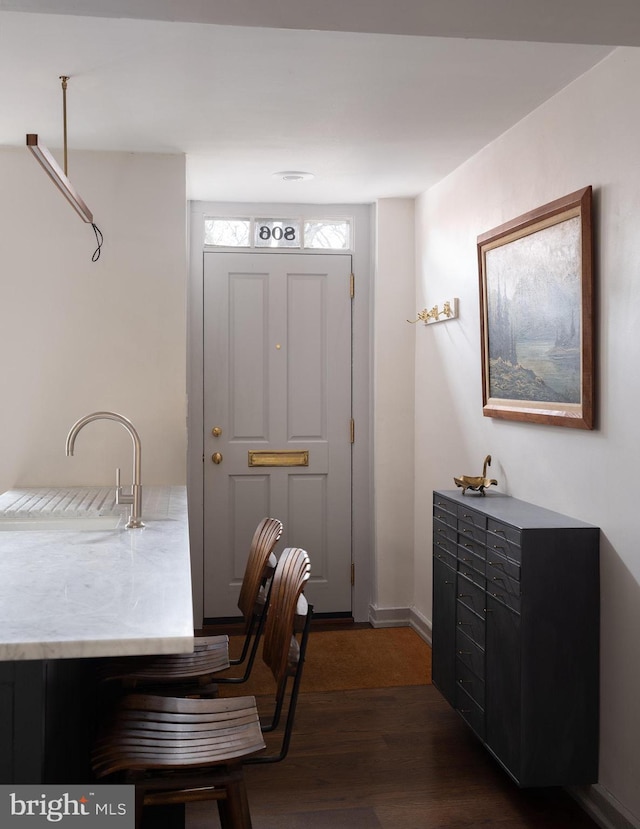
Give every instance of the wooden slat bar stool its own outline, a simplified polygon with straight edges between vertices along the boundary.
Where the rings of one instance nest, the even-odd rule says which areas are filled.
[[[114,782],[134,783],[136,787],[136,826],[140,828],[144,806],[217,800],[222,829],[251,829],[251,820],[242,767],[250,762],[276,762],[285,758],[289,748],[309,631],[312,609],[302,594],[310,575],[310,562],[306,552],[298,548],[288,548],[282,554],[274,574],[264,635],[263,658],[274,676],[276,693],[274,713],[270,723],[261,725],[254,697],[248,696],[226,699],[184,698],[144,694],[131,694],[123,698],[114,716],[105,726],[93,747],[93,768],[97,777],[114,776]],[[287,695],[289,702],[280,752],[270,756],[257,754],[266,747],[262,734],[278,727]],[[304,622],[299,639],[295,634],[302,616]]]
[[[100,671],[100,678],[105,681],[118,681],[127,688],[151,689],[164,694],[163,686],[173,694],[206,693],[215,696],[215,686],[211,683],[244,683],[249,678],[256,656],[265,621],[269,587],[276,563],[273,551],[282,534],[283,526],[280,520],[266,517],[259,523],[253,536],[237,605],[244,619],[244,640],[241,655],[236,659],[229,659],[229,637],[225,635],[196,637],[193,653],[121,658],[105,661]],[[244,674],[236,677],[216,677],[218,673],[246,662]]]

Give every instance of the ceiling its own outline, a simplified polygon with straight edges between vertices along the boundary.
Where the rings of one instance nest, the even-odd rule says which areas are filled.
[[[640,4],[635,0],[537,0],[355,0],[47,0],[0,0],[0,146],[24,146],[26,132],[35,132],[52,150],[62,146],[62,98],[59,75],[69,75],[68,104],[69,176],[73,182],[73,149],[186,154],[188,198],[200,200],[338,203],[368,203],[378,198],[414,196],[435,183],[605,57],[615,45],[640,45]],[[310,181],[284,182],[272,173],[297,169],[315,174]]]

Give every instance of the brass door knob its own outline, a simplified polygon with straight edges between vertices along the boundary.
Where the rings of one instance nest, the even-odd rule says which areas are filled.
[[[219,437],[222,433],[222,429],[217,426],[212,429],[212,435],[215,437]]]
[[[219,452],[217,452],[212,455],[212,460],[214,464],[220,464],[223,459],[223,455]]]

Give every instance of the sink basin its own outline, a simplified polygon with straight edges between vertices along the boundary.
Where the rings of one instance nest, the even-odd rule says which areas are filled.
[[[97,531],[114,530],[125,523],[122,515],[90,516],[77,517],[71,516],[51,516],[20,518],[0,517],[0,531],[47,531],[88,532]]]

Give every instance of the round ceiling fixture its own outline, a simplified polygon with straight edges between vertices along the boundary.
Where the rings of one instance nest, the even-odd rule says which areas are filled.
[[[301,171],[281,171],[273,173],[273,177],[278,178],[284,181],[300,181],[313,179],[315,177],[312,173]]]

